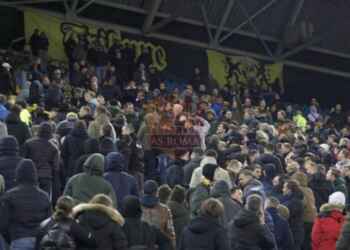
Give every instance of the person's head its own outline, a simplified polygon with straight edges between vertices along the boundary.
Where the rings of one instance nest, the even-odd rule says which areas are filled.
[[[218,218],[223,215],[224,211],[224,207],[222,203],[217,199],[213,198],[209,198],[203,202],[200,209],[201,215],[216,218]]]
[[[42,122],[44,123],[41,123],[38,131],[38,136],[41,138],[51,139],[53,133],[53,129],[50,123],[46,122]]]
[[[276,197],[270,196],[269,196],[266,201],[266,208],[275,208],[277,209],[280,204],[280,202]]]
[[[159,185],[158,192],[158,196],[161,203],[166,204],[167,204],[168,201],[171,194],[171,189],[168,184],[164,184],[160,186]]]
[[[332,193],[329,197],[328,202],[328,203],[332,205],[337,207],[338,208],[342,211],[345,207],[346,203],[346,198],[343,192],[338,192],[340,191]]]
[[[203,151],[200,147],[196,147],[196,149],[195,147],[191,153],[190,158],[193,159],[201,158],[203,155]]]
[[[87,129],[86,124],[84,120],[79,120],[74,124],[74,128],[80,130],[85,130]]]
[[[298,182],[295,180],[289,180],[284,184],[283,189],[283,194],[285,195],[289,195],[297,193],[300,191],[300,187]]]
[[[122,213],[124,217],[129,218],[140,218],[142,215],[142,210],[140,201],[138,197],[129,195],[131,196],[126,196],[123,200],[122,209]]]
[[[104,172],[104,168],[105,162],[104,157],[102,154],[98,153],[93,153],[95,154],[91,154],[85,161],[83,165],[86,173],[92,176],[98,176],[102,177],[102,176]]]
[[[158,186],[159,188],[158,183],[153,180],[149,180],[145,182],[144,187],[144,194],[146,195],[153,196],[157,196],[158,194]]]
[[[263,175],[263,170],[261,165],[257,164],[253,164],[252,168],[252,172],[255,178],[257,179],[261,179]]]
[[[326,178],[328,181],[335,182],[335,180],[341,176],[341,172],[337,169],[334,167],[333,167],[329,169],[326,175]]]
[[[287,163],[287,165],[286,169],[287,173],[293,173],[297,172],[300,168],[300,166],[298,162],[294,161],[291,161]]]
[[[17,164],[16,171],[16,180],[17,184],[21,184],[36,185],[38,184],[38,180],[37,169],[33,161],[29,159],[23,159]]]
[[[350,154],[349,150],[344,148],[344,149],[341,150],[337,156],[337,158],[339,161],[348,159],[350,158]]]
[[[241,188],[237,186],[236,186],[232,188],[231,191],[231,198],[234,200],[240,202],[238,203],[243,203],[243,193]]]
[[[245,187],[254,177],[253,172],[247,169],[243,169],[239,174],[238,181],[239,179],[239,184],[241,187]]]
[[[257,214],[258,215],[262,213],[263,209],[263,202],[261,196],[260,196],[256,194],[251,194],[253,195],[248,196],[247,201],[245,206],[247,210],[251,211]]]
[[[202,172],[202,174],[205,179],[206,180],[210,182],[211,184],[214,180],[215,172],[217,168],[217,165],[215,164],[209,164],[211,163],[204,165]]]
[[[304,166],[307,174],[312,175],[317,173],[318,172],[318,168],[316,163],[310,160],[309,160],[305,162]]]
[[[288,207],[284,206],[286,205],[279,204],[277,207],[278,213],[281,217],[288,221],[290,216],[290,213]]]
[[[55,211],[53,215],[53,218],[57,221],[65,219],[71,217],[75,203],[73,199],[69,196],[60,196],[62,197],[58,198],[57,203],[56,201]]]
[[[113,202],[110,197],[104,194],[98,194],[94,196],[89,202],[91,204],[97,204],[102,205],[108,207],[113,207]]]
[[[170,195],[170,196],[169,200],[172,201],[176,202],[180,204],[183,204],[185,202],[186,194],[186,189],[179,185],[176,185],[173,189]]]

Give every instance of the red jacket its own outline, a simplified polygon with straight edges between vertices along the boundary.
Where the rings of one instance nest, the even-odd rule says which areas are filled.
[[[329,204],[324,204],[320,210],[320,214],[317,218],[313,226],[312,233],[312,250],[336,250],[336,243],[340,234],[342,226],[344,222],[345,218],[343,214],[337,206]]]

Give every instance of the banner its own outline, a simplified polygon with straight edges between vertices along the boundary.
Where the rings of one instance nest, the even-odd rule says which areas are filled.
[[[65,52],[65,47],[70,39],[77,41],[78,36],[82,36],[90,43],[92,43],[99,39],[103,39],[108,48],[111,47],[114,40],[118,40],[120,44],[126,47],[131,45],[135,51],[135,57],[138,58],[144,48],[148,48],[152,57],[152,65],[161,72],[168,67],[167,54],[165,48],[155,43],[141,39],[130,39],[126,37],[118,30],[72,22],[64,21],[66,20],[60,18],[34,11],[24,11],[25,33],[26,40],[29,41],[36,28],[41,32],[45,32],[50,42],[49,51],[49,58],[52,59],[62,61],[67,61],[67,56]]]
[[[242,56],[227,56],[219,52],[216,52],[211,50],[207,50],[209,73],[212,79],[214,79],[218,84],[222,86],[226,85],[233,86],[245,86],[254,83],[258,86],[266,85],[279,84],[280,87],[283,88],[283,63],[269,64],[263,63],[251,58]]]

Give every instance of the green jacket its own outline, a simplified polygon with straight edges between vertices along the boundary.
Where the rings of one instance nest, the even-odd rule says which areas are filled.
[[[90,201],[95,195],[100,194],[105,194],[111,198],[115,207],[117,206],[116,197],[114,190],[110,183],[103,179],[104,167],[104,158],[102,154],[95,153],[88,157],[84,164],[84,173],[77,174],[70,178],[66,186],[64,191],[64,195],[70,196],[78,203],[86,203]]]
[[[348,193],[345,180],[341,177],[337,177],[333,184],[334,186],[335,192],[339,191],[340,192],[344,193],[344,194],[346,198],[347,201],[348,199]]]
[[[207,199],[210,198],[210,186],[205,185],[204,183],[200,183],[193,191],[190,197],[190,203],[191,219],[198,217],[200,214],[200,210],[202,202],[203,202]]]

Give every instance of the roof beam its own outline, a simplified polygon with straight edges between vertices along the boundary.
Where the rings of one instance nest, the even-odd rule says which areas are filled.
[[[149,30],[148,33],[151,33],[159,30],[166,26],[177,19],[180,16],[176,15],[172,15],[174,16],[171,16],[162,20],[159,22],[153,25],[152,26]]]
[[[150,9],[146,18],[144,22],[142,30],[143,30],[144,34],[148,33],[152,25],[157,13],[162,1],[163,0],[151,0],[152,2],[150,6]]]
[[[90,6],[95,2],[95,0],[91,0],[89,1],[82,6],[78,9],[74,12],[77,14],[77,15],[84,11],[86,9]]]
[[[226,24],[230,14],[231,13],[235,3],[235,0],[227,0],[229,1],[227,5],[226,9],[222,18],[221,18],[219,26],[216,32],[214,42],[217,43],[218,43],[219,38],[222,32],[222,30]]]
[[[208,34],[209,39],[209,43],[212,44],[214,43],[214,39],[209,24],[207,13],[205,8],[204,5],[201,5],[201,11],[203,20]]]
[[[247,24],[249,23],[249,20],[246,20],[242,22],[234,28],[228,33],[222,37],[219,41],[221,43],[228,39],[230,37]],[[251,16],[251,20],[253,20],[258,16],[270,8],[277,0],[271,0],[271,1],[267,3],[267,4],[263,6],[259,9],[252,15]]]
[[[295,5],[291,12],[291,14],[288,21],[285,26],[283,31],[282,36],[277,48],[276,47],[275,55],[276,57],[280,56],[285,48],[287,32],[288,32],[288,27],[295,25],[295,24],[300,13],[304,5],[305,0],[299,0],[297,1],[296,1]]]
[[[237,0],[238,7],[239,7],[248,20],[248,21],[250,24],[250,25],[254,30],[261,43],[266,51],[270,57],[273,57],[272,51],[270,49],[268,45],[264,39],[263,39],[260,31],[254,23],[252,19],[252,16],[250,16],[247,10],[243,4],[242,4],[241,0]]]

